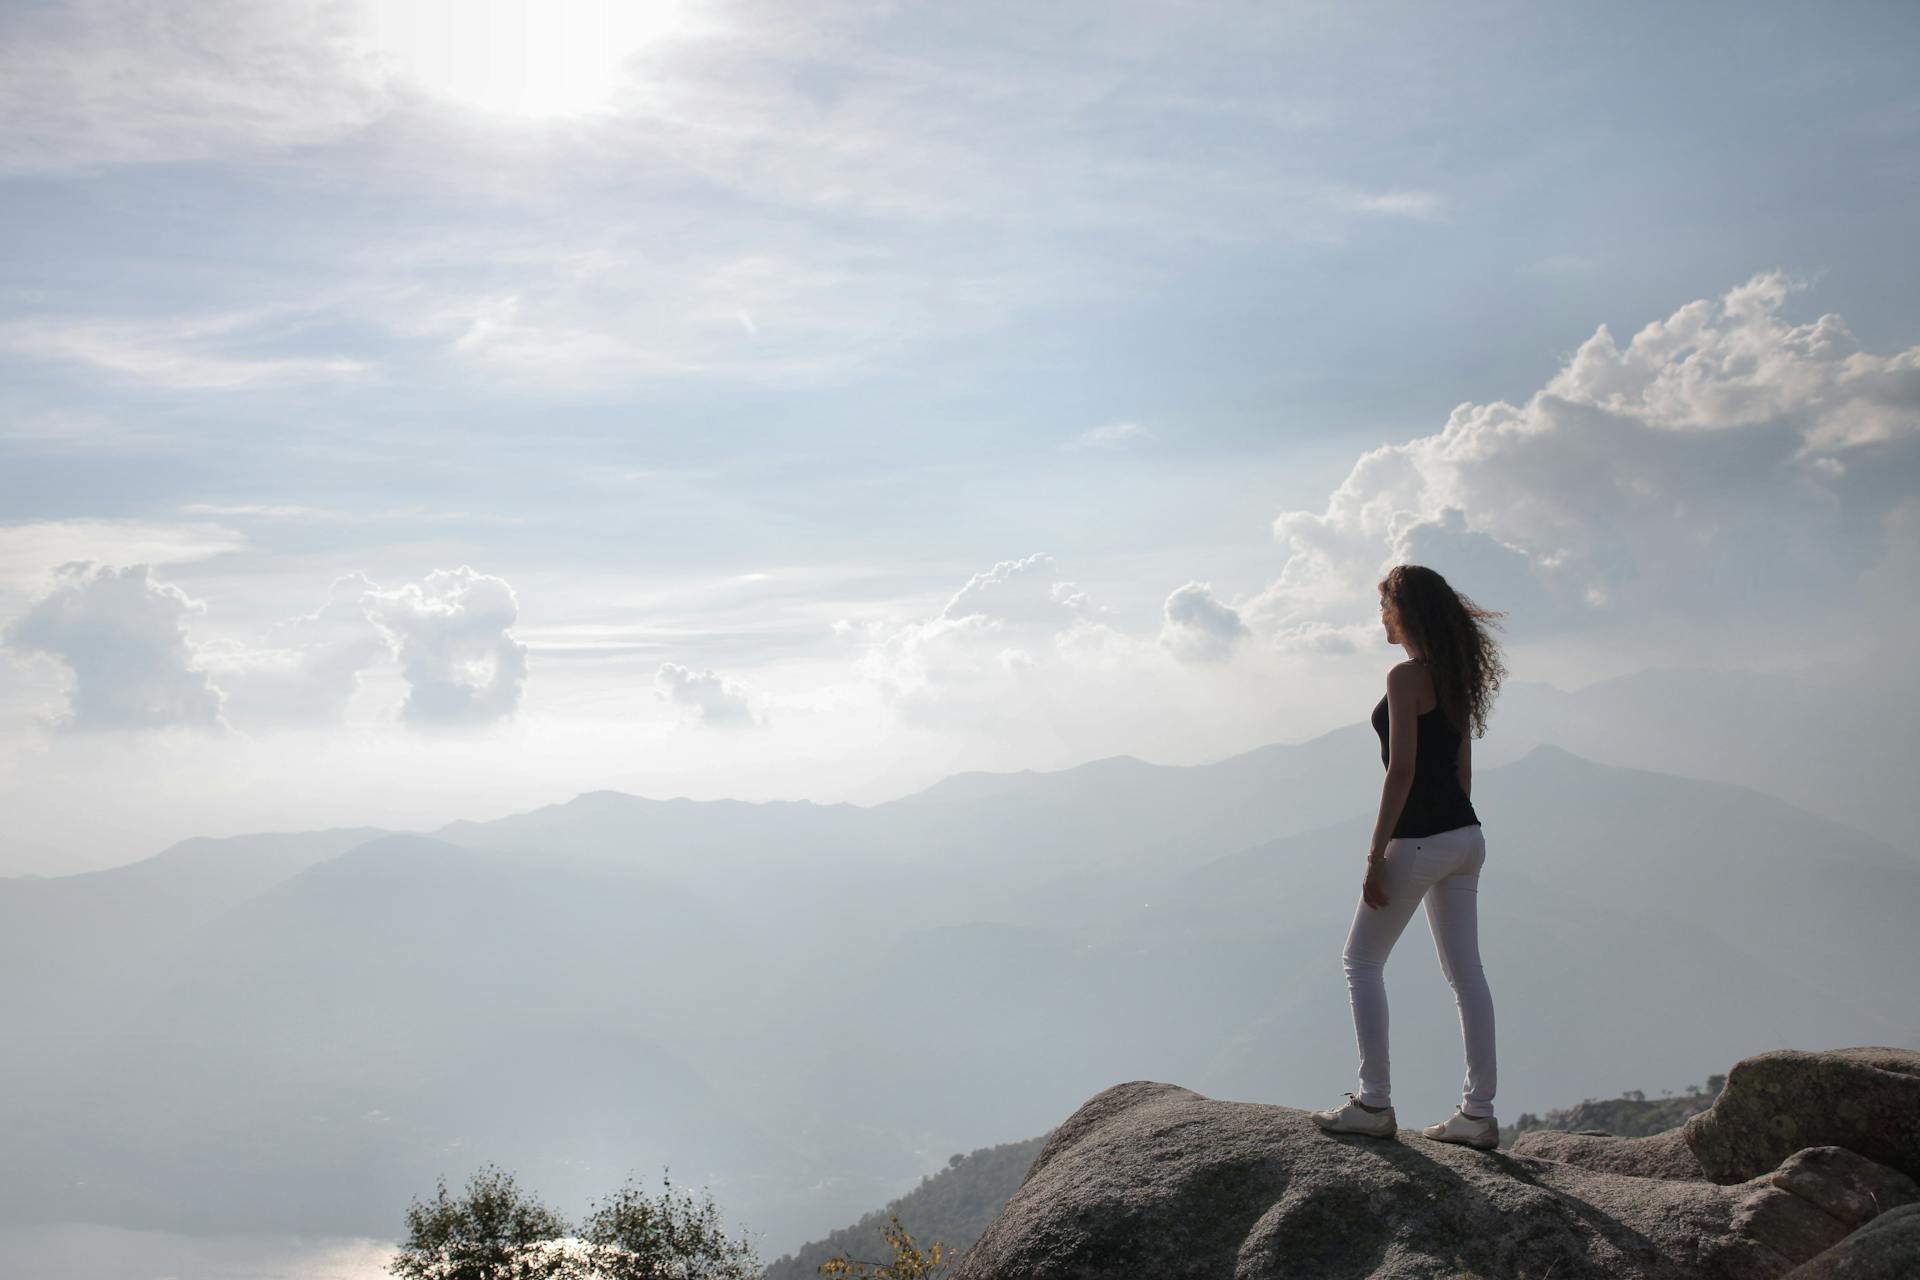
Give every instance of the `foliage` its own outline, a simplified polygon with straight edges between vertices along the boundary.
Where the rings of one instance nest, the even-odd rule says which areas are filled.
[[[1630,1090],[1615,1099],[1598,1100],[1589,1098],[1570,1108],[1550,1111],[1543,1116],[1524,1112],[1510,1129],[1502,1128],[1503,1146],[1523,1132],[1538,1129],[1561,1131],[1601,1130],[1617,1136],[1648,1136],[1676,1128],[1691,1116],[1709,1108],[1726,1082],[1724,1073],[1709,1076],[1704,1086],[1690,1086],[1681,1094],[1649,1100],[1641,1090]]]
[[[561,1280],[574,1274],[561,1242],[571,1229],[559,1214],[519,1190],[512,1176],[489,1164],[471,1177],[464,1198],[450,1199],[444,1179],[438,1180],[435,1200],[424,1203],[417,1200],[407,1210],[408,1238],[389,1267],[390,1274],[412,1280]]]
[[[611,1198],[591,1210],[581,1229],[589,1275],[607,1280],[756,1280],[762,1269],[748,1240],[726,1237],[710,1192],[698,1206],[689,1192],[674,1196],[669,1175],[663,1170],[664,1189],[657,1198],[649,1198],[630,1182]]]
[[[911,1236],[901,1225],[897,1215],[891,1215],[889,1227],[882,1232],[894,1253],[893,1261],[887,1264],[854,1261],[842,1255],[828,1260],[819,1267],[819,1274],[833,1280],[928,1280],[936,1275],[943,1263],[943,1245],[935,1242],[930,1251],[922,1251],[915,1247]],[[944,1265],[950,1265],[954,1259],[947,1256]]]
[[[941,1240],[956,1255],[977,1241],[1019,1187],[1051,1132],[1036,1137],[950,1155],[945,1168],[923,1177],[917,1187],[881,1207],[769,1264],[764,1280],[813,1280],[821,1263],[834,1255],[883,1256],[889,1249],[884,1233],[891,1214],[913,1223],[923,1236]]]
[[[416,1202],[407,1210],[408,1238],[387,1270],[403,1280],[756,1280],[762,1271],[749,1242],[726,1237],[710,1194],[698,1205],[688,1192],[675,1197],[669,1176],[662,1175],[667,1188],[652,1199],[630,1182],[608,1200],[591,1208],[577,1239],[565,1219],[519,1189],[512,1176],[488,1164],[470,1180],[465,1198],[451,1199],[441,1178],[433,1202]]]

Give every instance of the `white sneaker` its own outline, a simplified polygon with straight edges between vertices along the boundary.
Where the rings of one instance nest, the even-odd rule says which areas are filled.
[[[1496,1117],[1471,1117],[1457,1109],[1453,1116],[1443,1122],[1425,1127],[1421,1131],[1424,1137],[1438,1141],[1462,1144],[1481,1150],[1494,1149],[1498,1145],[1499,1131]]]
[[[1397,1131],[1395,1116],[1391,1106],[1379,1111],[1371,1111],[1359,1105],[1356,1094],[1347,1093],[1348,1102],[1340,1107],[1311,1111],[1310,1117],[1323,1130],[1336,1133],[1356,1133],[1382,1137],[1393,1137]]]

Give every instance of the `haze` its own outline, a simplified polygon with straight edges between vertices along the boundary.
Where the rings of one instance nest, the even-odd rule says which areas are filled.
[[[1374,586],[1393,563],[1426,563],[1502,619],[1510,682],[1480,743],[1492,902],[1514,925],[1488,957],[1495,987],[1581,928],[1565,972],[1598,1021],[1574,1028],[1545,976],[1514,992],[1516,1114],[1611,1089],[1690,1084],[1751,1047],[1920,1042],[1898,920],[1916,904],[1910,788],[1920,565],[1920,112],[1913,5],[1103,5],[246,3],[71,2],[0,9],[0,807],[11,1025],[37,1029],[7,1068],[32,1134],[0,1170],[20,1223],[87,1215],[44,1171],[124,1180],[121,1224],[210,1231],[392,1231],[450,1132],[572,1194],[618,1163],[698,1166],[779,1252],[879,1205],[958,1149],[1033,1136],[1106,1084],[1146,1076],[1302,1107],[1330,1102],[1352,1072],[1338,954],[1380,779],[1367,717],[1391,663]],[[448,1085],[445,1046],[481,1044],[483,1009],[421,939],[590,992],[549,1014],[589,1078],[543,1080],[603,1108],[580,1130],[531,1102],[501,1131],[466,1131],[491,1076]],[[352,1187],[215,1142],[205,1185],[170,1188],[162,1161],[227,1105],[294,1150],[298,1090],[340,1087]],[[914,999],[976,1039],[933,1074],[877,1060],[846,1078],[831,1035],[880,998]],[[408,913],[448,891],[483,915],[544,903],[543,939],[612,892],[607,949],[530,960]],[[119,1127],[89,1120],[77,1078],[220,1043],[230,1078],[138,1077]],[[445,1014],[367,1076],[351,1007],[385,984]],[[1649,1046],[1617,994],[1680,972],[1663,1028],[1712,992],[1716,1015]],[[633,995],[638,965],[701,969],[683,1003]],[[877,938],[886,978],[833,937],[899,911]],[[1448,1004],[1426,1051],[1442,1085],[1456,1074]],[[1643,939],[1628,976],[1599,976],[1625,935]],[[1081,1039],[1051,1056],[1021,1047],[1065,1024]],[[1793,960],[1762,954],[1763,925],[1796,938]],[[767,1043],[788,1047],[788,1076],[756,1074]],[[832,1140],[795,1157],[797,1115]]]

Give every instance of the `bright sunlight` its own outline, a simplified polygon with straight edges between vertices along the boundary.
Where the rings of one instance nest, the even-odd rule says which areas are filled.
[[[382,54],[392,59],[396,73],[426,94],[482,112],[528,119],[592,111],[606,103],[616,89],[621,62],[637,49],[670,31],[678,17],[679,0],[368,0],[369,34]]]

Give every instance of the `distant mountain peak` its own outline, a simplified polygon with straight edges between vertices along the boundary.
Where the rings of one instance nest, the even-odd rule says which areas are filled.
[[[637,805],[656,804],[661,802],[644,796],[612,789],[597,789],[579,793],[562,807],[611,807],[625,805]]]

